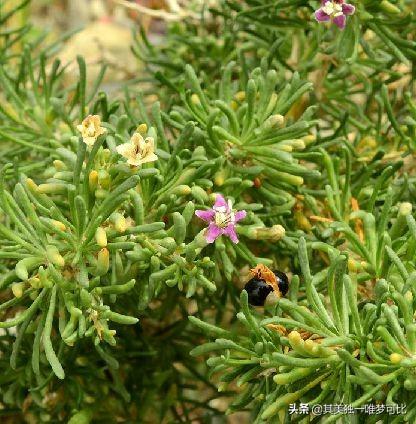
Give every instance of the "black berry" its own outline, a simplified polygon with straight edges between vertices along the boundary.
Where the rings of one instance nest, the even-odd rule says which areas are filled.
[[[245,285],[245,289],[248,294],[248,300],[251,305],[256,306],[263,306],[267,297],[273,290],[272,286],[262,279],[254,277]],[[277,282],[281,295],[284,296],[287,294],[289,287],[289,282],[286,274],[280,271],[273,271],[276,277]]]
[[[248,300],[251,305],[256,306],[263,306],[266,299],[269,294],[273,289],[272,287],[263,280],[255,278],[253,278],[245,285],[245,289],[248,294]]]
[[[286,274],[280,271],[273,271],[276,277],[278,284],[278,286],[282,296],[284,296],[287,294],[289,287],[289,282]]]

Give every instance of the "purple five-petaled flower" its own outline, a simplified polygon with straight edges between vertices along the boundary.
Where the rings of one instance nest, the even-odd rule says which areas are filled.
[[[209,223],[206,233],[206,241],[209,243],[213,243],[220,235],[227,235],[233,243],[238,243],[238,238],[235,230],[235,226],[237,222],[245,218],[246,214],[246,210],[234,211],[232,208],[232,204],[230,200],[226,201],[222,195],[217,194],[215,203],[212,209],[206,210],[199,210],[195,211],[196,216]]]
[[[321,8],[315,12],[315,17],[317,21],[322,22],[326,22],[332,20],[342,31],[345,27],[346,23],[346,15],[352,15],[355,11],[355,7],[352,5],[344,2],[344,0],[321,0]]]

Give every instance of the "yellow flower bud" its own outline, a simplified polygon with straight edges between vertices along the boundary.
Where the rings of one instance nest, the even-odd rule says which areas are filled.
[[[104,248],[99,251],[97,259],[97,271],[99,275],[103,275],[108,272],[109,267],[110,263],[109,258],[110,260],[108,249]]]
[[[98,173],[96,170],[92,170],[89,174],[89,188],[92,192],[93,191],[97,188],[98,182]]]
[[[291,331],[288,336],[289,340],[289,341],[291,344],[296,346],[302,344],[303,341],[299,332],[295,331]]]
[[[107,245],[107,237],[105,229],[101,227],[98,227],[96,231],[95,237],[98,245],[101,247],[106,247]]]
[[[19,282],[17,283],[13,283],[11,287],[12,292],[15,297],[20,298],[22,297],[26,284],[23,282]]]
[[[237,102],[233,100],[230,103],[230,105],[232,109],[232,110],[236,111],[237,110],[239,106]]]
[[[196,105],[200,105],[201,103],[200,99],[198,95],[194,93],[194,94],[191,95],[191,99],[192,103]]]
[[[66,230],[66,226],[61,222],[56,220],[52,220],[52,225],[56,228],[62,231],[65,231]]]
[[[31,178],[27,178],[26,180],[26,184],[31,191],[38,191],[38,186]]]
[[[39,288],[42,286],[40,279],[37,277],[32,277],[28,279],[28,282],[32,288],[38,289]]]
[[[245,91],[240,91],[236,93],[234,97],[237,101],[241,102],[245,100],[246,96],[246,95]]]
[[[127,225],[125,217],[120,214],[116,214],[114,220],[114,226],[117,231],[121,233],[123,233],[126,231]]]
[[[401,11],[398,7],[387,0],[382,0],[380,4],[380,7],[384,12],[392,14],[400,14],[401,12]]]
[[[308,145],[314,143],[316,140],[316,136],[311,134],[303,137],[302,138],[302,139],[306,145]]]
[[[390,356],[390,361],[395,364],[399,364],[402,360],[404,358],[403,355],[401,355],[397,353],[392,353]]]
[[[62,171],[67,169],[67,167],[63,161],[59,160],[54,160],[53,163],[54,166],[57,171]]]
[[[148,129],[148,128],[147,124],[143,123],[139,125],[138,124],[137,130],[141,135],[145,135],[147,133]]]
[[[399,215],[406,216],[411,214],[412,210],[412,204],[408,202],[404,202],[399,205]]]
[[[65,265],[65,261],[64,259],[59,252],[56,246],[50,245],[46,247],[46,255],[49,261],[53,264],[59,267],[63,267]]]

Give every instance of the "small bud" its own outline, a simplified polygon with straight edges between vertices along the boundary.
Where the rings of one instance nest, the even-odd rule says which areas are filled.
[[[293,148],[297,150],[301,150],[305,149],[306,146],[304,141],[299,139],[295,139],[297,140],[293,140],[291,144],[292,144]]]
[[[301,337],[299,332],[295,331],[291,331],[288,336],[289,341],[291,344],[292,345],[296,346],[301,345],[303,341]]]
[[[98,184],[98,173],[96,170],[92,170],[89,174],[89,188],[92,192],[93,191],[97,188]]]
[[[237,101],[241,102],[245,100],[246,96],[246,95],[245,91],[239,91],[241,92],[237,92],[234,97]]]
[[[397,6],[386,0],[382,0],[380,4],[380,9],[387,13],[392,14],[400,14],[401,12],[401,11]]]
[[[407,291],[404,295],[404,297],[408,302],[412,302],[413,300],[413,295],[411,291]]]
[[[95,237],[98,245],[101,247],[106,247],[107,245],[107,235],[105,229],[101,227],[98,227],[96,231]]]
[[[264,240],[277,241],[281,239],[285,236],[285,229],[281,225],[277,224],[270,227],[264,227],[250,228],[247,233],[247,235],[250,239],[259,240]]]
[[[312,340],[309,339],[304,342],[304,346],[306,350],[313,354],[316,354],[319,350],[319,345]]]
[[[94,194],[97,199],[102,199],[106,198],[109,193],[107,190],[99,189],[97,189]]]
[[[63,161],[59,160],[55,160],[54,159],[53,164],[55,168],[58,172],[61,171],[67,170],[67,167]]]
[[[42,287],[42,285],[40,279],[37,277],[32,277],[28,279],[28,282],[32,288],[38,289],[38,288]]]
[[[26,184],[31,191],[38,191],[38,186],[31,178],[27,178],[26,180]]]
[[[235,111],[237,110],[239,106],[237,102],[233,100],[230,103],[230,105],[231,109]]]
[[[59,230],[64,231],[66,230],[66,226],[61,222],[56,220],[52,220],[52,225]]]
[[[112,215],[112,219],[111,219],[117,232],[123,233],[126,231],[127,225],[125,217],[119,213],[115,213]]]
[[[215,173],[214,177],[214,181],[215,185],[220,187],[224,184],[226,177],[224,171],[219,171]]]
[[[412,204],[408,202],[404,202],[399,205],[399,215],[406,216],[411,214],[412,210]]]
[[[59,252],[56,246],[50,245],[46,247],[46,255],[49,261],[53,264],[59,267],[63,267],[65,265],[65,261],[64,259]]]
[[[110,263],[109,260],[109,253],[108,249],[104,248],[99,251],[97,259],[97,272],[99,275],[103,275],[107,273],[109,268]]]
[[[147,133],[148,129],[148,128],[147,124],[143,123],[139,125],[138,124],[137,130],[141,135],[145,135]]]
[[[67,189],[67,185],[66,184],[54,183],[48,183],[44,184],[40,184],[38,187],[38,191],[41,193],[46,194],[62,194],[66,193]]]
[[[308,135],[303,137],[302,138],[303,142],[304,140],[305,145],[309,145],[315,142],[316,140],[316,136],[311,134]]]
[[[194,93],[194,94],[191,95],[191,99],[192,103],[196,105],[200,105],[201,103],[200,99],[198,95]]]
[[[103,189],[108,189],[110,186],[111,180],[110,175],[107,171],[102,169],[103,170],[99,170],[98,175],[98,182]]]
[[[348,261],[348,270],[353,273],[355,273],[362,270],[362,266],[361,263],[360,263],[355,260],[351,258],[349,258]]]
[[[17,298],[21,298],[23,294],[26,284],[23,282],[19,282],[17,283],[13,283],[11,287],[12,292],[15,297]]]
[[[402,360],[403,359],[404,359],[403,355],[401,355],[397,353],[392,353],[390,356],[390,361],[395,364],[399,364]]]
[[[293,147],[291,145],[287,144],[282,144],[279,146],[280,150],[281,150],[285,152],[291,152],[293,151]]]
[[[187,195],[191,194],[192,190],[190,189],[192,188],[187,185],[179,185],[173,190],[173,194],[182,195]]]
[[[275,115],[271,115],[267,120],[267,123],[272,127],[279,127],[283,126],[284,122],[284,118],[282,115],[278,114],[273,114]]]
[[[27,280],[28,278],[28,271],[24,260],[22,260],[18,262],[15,267],[15,272],[18,278],[19,278],[22,280]]]

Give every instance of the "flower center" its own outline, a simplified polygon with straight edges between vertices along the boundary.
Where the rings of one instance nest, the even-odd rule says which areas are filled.
[[[322,8],[322,9],[327,15],[335,17],[343,14],[342,9],[342,4],[337,3],[334,1],[327,1]]]
[[[138,146],[134,146],[134,154],[140,158],[142,157],[142,153],[140,147]]]
[[[89,137],[93,137],[95,134],[95,128],[93,123],[92,122],[88,125],[87,129],[87,133]]]
[[[215,215],[214,219],[215,223],[216,226],[220,228],[225,228],[230,224],[234,223],[235,221],[235,216],[234,212],[233,212],[230,204],[229,203],[229,208],[224,207],[214,207]]]

